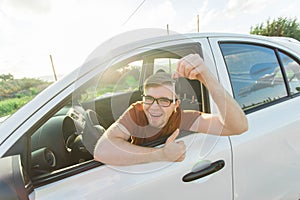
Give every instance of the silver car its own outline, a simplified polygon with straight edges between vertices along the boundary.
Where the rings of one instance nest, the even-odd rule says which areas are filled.
[[[0,199],[35,199],[39,200],[68,199],[192,199],[299,199],[300,195],[300,72],[300,43],[290,38],[275,38],[250,35],[201,33],[189,34],[173,34],[149,38],[149,30],[139,30],[119,35],[101,45],[87,58],[85,63],[67,76],[50,86],[0,125]],[[178,139],[184,141],[187,147],[186,157],[184,161],[176,163],[166,162],[159,162],[128,166],[112,166],[93,161],[93,146],[103,133],[124,111],[132,103],[141,99],[141,86],[147,77],[160,70],[171,72],[175,70],[177,61],[182,57],[191,53],[200,54],[211,71],[228,92],[235,98],[246,114],[250,129],[242,135],[234,136],[216,136],[182,131]],[[195,109],[205,112],[216,113],[217,109],[205,87],[200,82],[180,79],[177,84],[182,109]],[[157,148],[165,143],[165,138],[145,145]]]

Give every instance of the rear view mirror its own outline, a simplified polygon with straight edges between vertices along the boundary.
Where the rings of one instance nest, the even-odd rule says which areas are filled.
[[[25,187],[26,183],[26,177],[24,177],[23,169],[21,165],[21,162],[20,155],[14,155],[16,156],[12,156],[1,158],[0,161],[1,170],[0,173],[0,199],[3,200],[10,200],[14,199],[19,200],[27,200],[30,198],[28,197],[29,193]]]

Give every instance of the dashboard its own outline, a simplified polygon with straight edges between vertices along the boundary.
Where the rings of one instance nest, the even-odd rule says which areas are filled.
[[[86,127],[85,110],[80,106],[64,107],[60,112],[53,116],[31,136],[31,169],[32,173],[37,175],[42,174],[53,171],[91,159],[92,155],[87,151],[83,143],[82,138]]]

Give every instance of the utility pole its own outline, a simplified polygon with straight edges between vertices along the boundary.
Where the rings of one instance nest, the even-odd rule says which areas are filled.
[[[197,15],[197,32],[201,31],[200,30],[199,17],[199,15]]]
[[[167,24],[167,35],[169,35],[169,24]]]
[[[171,61],[169,57],[169,73],[171,73]],[[167,24],[167,35],[169,35],[169,24]]]
[[[57,78],[54,66],[52,56],[50,53],[50,59],[51,63],[54,76],[55,81],[57,81]]]

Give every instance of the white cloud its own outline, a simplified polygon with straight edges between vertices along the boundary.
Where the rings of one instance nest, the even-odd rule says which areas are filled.
[[[242,0],[244,1],[238,0],[229,0],[224,11],[227,14],[231,17],[233,17],[242,13],[247,13],[256,12],[259,10],[263,9],[266,5],[264,1],[265,0]]]
[[[2,3],[2,8],[5,13],[11,17],[21,20],[33,20],[37,19],[35,15],[43,15],[49,12],[50,10],[50,1],[41,0],[4,0]]]
[[[51,73],[50,60],[48,55],[52,54],[58,73],[64,74],[77,67],[83,62],[88,54],[102,41],[113,35],[112,31],[116,31],[120,25],[120,16],[127,16],[130,3],[116,7],[116,2],[110,1],[103,6],[103,2],[94,0],[84,1],[76,1],[75,5],[72,0],[64,0],[42,1],[49,4],[40,4],[38,0],[27,0],[24,2],[15,0],[2,2],[1,7],[3,12],[0,12],[0,21],[3,22],[0,28],[1,40],[0,52],[4,52],[0,56],[0,69],[1,73],[6,73],[8,69],[13,71],[16,76],[22,76],[21,74],[32,76],[33,72],[37,75],[45,75]]]
[[[138,28],[158,27],[159,25],[164,26],[173,19],[176,13],[169,0],[156,2],[154,7],[151,1],[147,5],[143,5],[130,20],[128,23],[122,26],[125,21],[141,2],[140,0],[125,0],[120,7],[120,1],[114,0],[107,1],[89,0],[77,0],[75,4],[73,0],[59,0],[45,1],[45,4],[40,4],[38,0],[26,0],[26,4],[19,0],[9,0],[2,4],[6,16],[1,18],[6,21],[9,28],[0,28],[0,33],[5,32],[3,39],[6,41],[8,47],[5,54],[0,55],[0,69],[2,74],[7,67],[1,68],[3,66],[7,66],[17,74],[29,71],[28,76],[33,71],[38,74],[43,75],[51,73],[50,61],[49,56],[51,54],[58,72],[64,74],[79,66],[94,49],[101,43],[107,39],[121,32]],[[0,47],[1,52],[4,47]]]
[[[163,0],[165,1],[157,0],[153,0],[151,1],[147,1],[142,5],[141,9],[137,11],[135,15],[132,17],[130,21],[125,24],[124,29],[129,29],[144,28],[152,28],[154,27],[163,29],[167,27],[165,25],[174,23],[174,20],[176,16],[176,11],[173,6],[172,2],[169,0]]]
[[[217,4],[211,1],[205,0],[201,7],[199,7],[200,23],[200,31],[205,32],[228,32],[245,33],[249,33],[250,27],[265,21],[269,18],[273,19],[282,16],[295,16],[299,18],[300,14],[297,10],[300,6],[300,2],[292,1],[288,2],[277,0],[243,0],[245,1],[237,0],[219,0]]]

